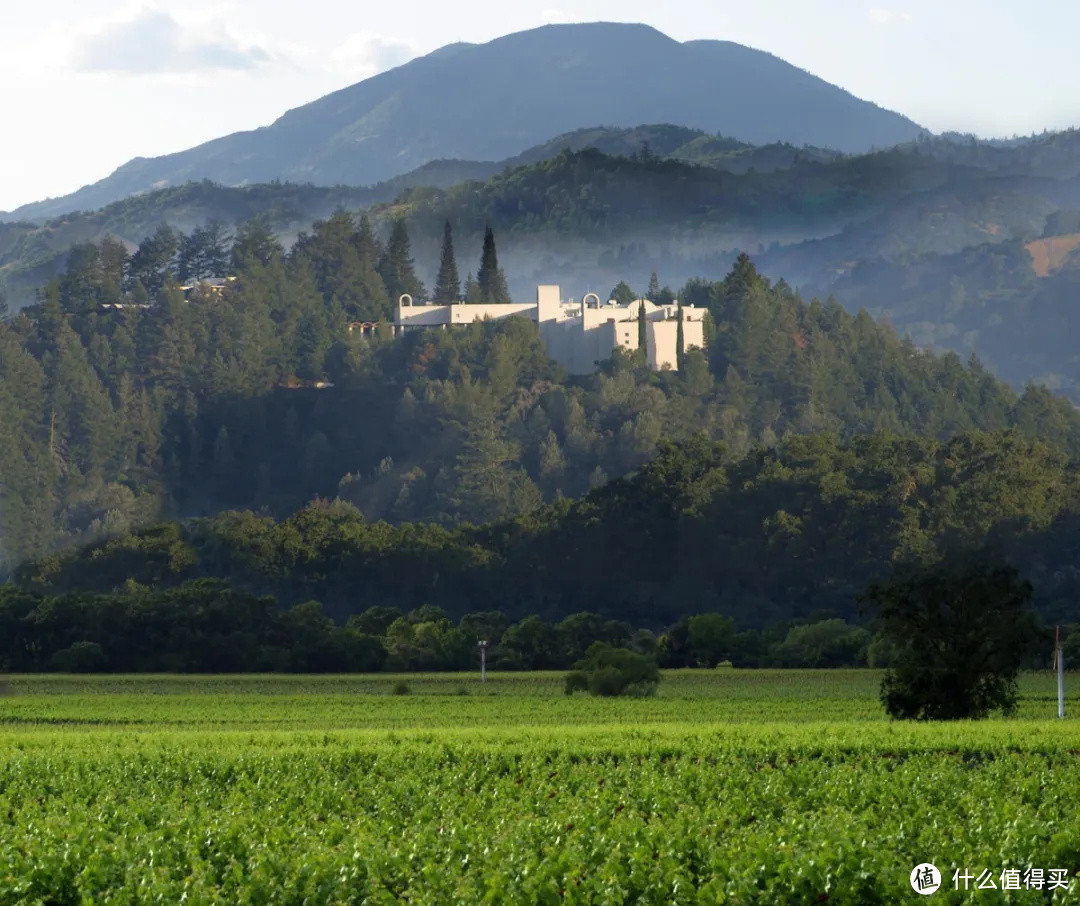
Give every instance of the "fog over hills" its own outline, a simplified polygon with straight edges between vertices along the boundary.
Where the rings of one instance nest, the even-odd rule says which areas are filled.
[[[386,180],[438,159],[502,160],[557,135],[596,125],[632,127],[642,123],[669,123],[727,136],[755,145],[783,142],[854,152],[894,145],[920,135],[924,130],[907,118],[860,99],[768,53],[721,40],[678,42],[645,25],[595,23],[549,26],[506,36],[481,45],[454,44],[290,111],[268,127],[232,134],[175,154],[132,160],[104,179],[67,196],[23,206],[5,219],[33,219],[100,207],[130,195],[206,178],[230,187],[279,179],[325,185],[367,185]]]

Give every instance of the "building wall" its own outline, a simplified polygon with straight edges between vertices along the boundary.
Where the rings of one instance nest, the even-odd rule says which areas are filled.
[[[703,317],[693,321],[684,321],[684,336],[683,341],[684,351],[694,347],[705,349]],[[701,311],[702,317],[704,314],[704,310]]]
[[[677,339],[678,323],[674,320],[668,321],[651,321],[646,323],[646,340],[647,344],[646,359],[649,367],[655,370],[666,368],[677,370]]]
[[[466,324],[489,318],[495,320],[516,315],[528,317],[535,321],[537,307],[535,303],[472,304],[464,303],[450,305],[450,323],[457,324]]]
[[[537,288],[537,303],[472,304],[458,303],[450,305],[398,304],[396,324],[399,330],[453,324],[465,324],[486,318],[497,319],[515,315],[530,318],[538,323],[540,338],[549,356],[571,374],[587,374],[595,371],[597,362],[607,359],[616,347],[632,351],[638,349],[638,319],[640,310],[644,309],[646,324],[646,360],[653,369],[677,368],[676,344],[678,307],[674,305],[660,306],[648,300],[637,300],[625,306],[601,302],[591,294],[579,303],[562,302],[560,288],[556,285],[542,285]],[[703,346],[703,310],[687,306],[682,309],[685,347]]]
[[[414,327],[425,327],[436,326],[449,323],[451,305],[402,305],[399,301],[396,325],[403,328]]]

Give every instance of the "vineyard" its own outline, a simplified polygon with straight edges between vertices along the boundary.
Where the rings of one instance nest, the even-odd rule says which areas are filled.
[[[1017,718],[945,725],[889,723],[875,700],[878,675],[871,671],[667,673],[656,699],[612,701],[563,696],[557,674],[495,676],[485,685],[462,675],[410,676],[406,695],[393,677],[15,677],[0,704],[0,904],[603,904],[656,903],[864,904],[909,902],[1080,903],[1080,723],[1056,720],[1052,677],[1025,676]],[[923,861],[937,865],[945,881],[936,895],[919,898],[909,884],[909,871]],[[988,870],[996,888],[957,890],[952,872],[966,869],[975,877]],[[1048,880],[1004,890],[1003,871],[1021,879],[1042,868]]]

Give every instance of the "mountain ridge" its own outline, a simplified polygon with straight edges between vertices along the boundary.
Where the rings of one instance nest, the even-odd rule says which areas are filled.
[[[270,125],[225,136],[167,156],[133,159],[103,179],[67,196],[22,206],[4,219],[33,218],[100,206],[157,187],[206,178],[230,187],[278,179],[328,185],[368,185],[387,180],[438,158],[499,161],[559,134],[605,122],[621,128],[649,122],[670,122],[760,145],[778,141],[855,151],[898,144],[926,132],[911,120],[857,97],[768,53],[726,41],[697,40],[682,44],[650,27],[627,23],[548,25],[479,44],[461,44],[439,50],[285,112]],[[688,86],[713,88],[687,92]]]

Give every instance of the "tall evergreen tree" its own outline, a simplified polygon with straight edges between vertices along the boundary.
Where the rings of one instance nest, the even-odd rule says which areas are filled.
[[[367,320],[388,320],[392,318],[395,304],[397,300],[390,297],[382,278],[378,272],[378,263],[382,255],[382,251],[367,214],[360,218],[359,227],[354,240],[359,255],[363,287],[362,294],[366,303],[355,315]]]
[[[418,300],[422,300],[426,294],[426,289],[415,273],[414,262],[410,254],[410,241],[404,219],[398,218],[393,224],[386,248],[379,262],[378,269],[391,303],[395,304],[402,294],[407,294]]]
[[[237,225],[231,256],[233,270],[240,270],[247,261],[256,261],[265,266],[269,265],[273,258],[283,253],[282,245],[271,227],[268,216],[263,212]]]
[[[644,303],[638,306],[637,319],[638,347],[643,356],[647,356],[647,330]]]
[[[480,268],[477,274],[477,281],[480,299],[483,303],[502,303],[510,301],[509,293],[505,275],[499,267],[493,230],[489,225],[485,230]]]
[[[464,286],[464,298],[467,303],[477,303],[484,301],[481,297],[478,284],[471,272],[467,276]]]
[[[181,239],[177,265],[178,277],[181,281],[196,280],[224,276],[230,271],[232,236],[220,221],[213,219],[202,226],[196,227],[189,236]]]
[[[650,301],[657,302],[660,294],[660,288],[657,271],[653,271],[651,274],[647,291],[647,297]]]
[[[152,296],[159,292],[174,273],[174,265],[180,242],[180,234],[167,225],[162,225],[153,235],[143,240],[130,260],[128,270],[128,279],[132,288],[138,285],[147,295]]]
[[[433,301],[439,304],[449,304],[459,299],[461,292],[461,286],[454,253],[451,222],[447,219],[444,228],[444,236],[439,270],[435,287]]]

